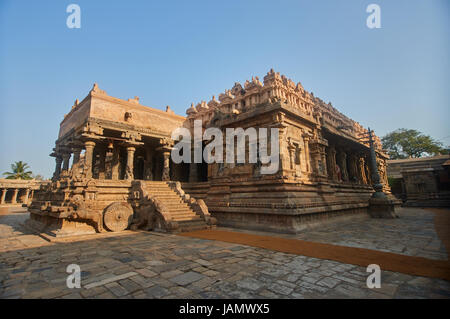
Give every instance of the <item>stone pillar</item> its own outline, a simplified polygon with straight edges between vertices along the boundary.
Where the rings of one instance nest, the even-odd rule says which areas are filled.
[[[310,158],[309,143],[310,138],[308,137],[310,136],[304,135],[303,138],[305,150],[306,167],[306,171],[309,172],[311,172],[310,162]]]
[[[336,171],[336,151],[334,147],[332,146],[328,148],[327,164],[328,166],[328,174],[333,181],[337,181],[338,177]]]
[[[290,165],[289,163],[290,161],[289,156],[286,151],[288,146],[287,143],[285,134],[286,132],[286,126],[284,126],[282,122],[278,127],[279,131],[279,139],[278,144],[279,142],[280,158],[279,170],[278,172],[282,177],[285,172],[283,172],[290,169]],[[270,134],[270,139],[268,139],[268,144],[270,144],[273,137]]]
[[[56,163],[55,170],[53,175],[53,179],[55,180],[59,179],[59,178],[61,171],[61,165],[63,160],[61,156],[57,155],[56,155],[55,159]]]
[[[11,202],[12,204],[16,204],[17,202],[18,189],[14,189],[14,190]]]
[[[28,205],[29,201],[29,199],[30,189],[28,188],[26,189],[24,204]]]
[[[113,148],[112,165],[112,169],[111,176],[112,180],[118,180],[119,178],[119,169],[120,165],[119,156],[119,147],[117,146]]]
[[[347,154],[343,151],[341,150],[338,154],[338,164],[341,171],[341,176],[343,181],[347,181],[349,180],[347,166]]]
[[[105,163],[106,155],[106,151],[105,149],[101,149],[99,153],[100,156],[99,161],[99,179],[104,179],[107,177],[105,176],[106,170]]]
[[[328,177],[327,163],[325,147],[323,145],[320,150],[320,154],[322,161],[323,175],[327,177]]]
[[[77,147],[78,148],[73,148],[73,155],[74,153],[72,167],[79,162],[80,158],[81,150],[81,148]]]
[[[171,152],[169,151],[163,151],[163,163],[162,180],[165,181],[169,181],[170,179],[170,156]]]
[[[134,159],[135,147],[130,146],[128,147],[127,148],[127,161],[125,175],[125,179],[130,180],[134,179],[134,173],[133,175],[134,165]]]
[[[359,182],[362,184],[368,184],[367,179],[365,167],[365,161],[364,157],[360,157],[358,160],[358,164]]]
[[[357,159],[355,155],[356,154],[350,154],[349,157],[349,165],[348,169],[349,175],[349,180],[354,183],[358,182],[358,176]]]
[[[2,196],[1,194],[0,204],[5,204],[5,199],[7,191],[7,189],[2,189]]]
[[[91,141],[86,141],[85,144],[85,151],[86,149],[85,156],[85,161],[86,177],[88,178],[92,178],[93,159],[93,155],[95,144],[95,142]]]
[[[367,184],[370,185],[372,184],[372,173],[369,165],[369,161],[370,159],[366,157],[364,163],[365,172],[367,181]]]
[[[71,153],[63,153],[62,156],[63,162],[62,166],[62,170],[67,171],[69,170],[69,163],[71,155]]]

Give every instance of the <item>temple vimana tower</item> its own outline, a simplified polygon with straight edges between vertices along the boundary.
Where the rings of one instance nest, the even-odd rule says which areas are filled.
[[[369,162],[369,147],[366,129],[302,87],[271,69],[261,82],[256,76],[242,85],[237,83],[230,89],[207,102],[203,101],[186,109],[187,117],[177,115],[167,106],[165,111],[141,105],[138,98],[123,100],[110,96],[96,84],[82,101],[77,100],[61,122],[58,136],[51,156],[55,158],[56,164],[52,183],[41,187],[30,206],[30,218],[26,225],[44,234],[57,237],[137,228],[173,232],[205,229],[216,225],[294,233],[310,225],[319,225],[325,221],[344,217],[367,214],[370,196],[373,192]],[[201,120],[203,130],[209,127],[217,127],[225,133],[226,128],[278,128],[279,166],[275,174],[261,174],[261,163],[177,163],[171,160],[171,151],[177,141],[171,140],[171,133],[178,127],[188,128],[194,136],[194,122]],[[385,192],[389,193],[386,172],[387,154],[382,150],[379,138],[375,136],[375,145],[378,169]]]

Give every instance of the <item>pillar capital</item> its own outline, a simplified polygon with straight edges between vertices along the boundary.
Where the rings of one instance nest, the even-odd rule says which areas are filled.
[[[91,140],[88,140],[84,142],[84,145],[87,149],[88,147],[91,148],[95,147],[96,143],[95,142]]]

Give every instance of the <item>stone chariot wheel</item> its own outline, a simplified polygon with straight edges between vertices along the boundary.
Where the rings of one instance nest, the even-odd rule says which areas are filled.
[[[133,218],[133,209],[129,204],[125,203],[116,202],[111,204],[106,208],[104,212],[103,217],[104,224],[109,231],[115,232],[122,231],[128,228]]]

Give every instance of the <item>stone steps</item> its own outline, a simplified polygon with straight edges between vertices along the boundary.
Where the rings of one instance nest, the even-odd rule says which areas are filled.
[[[205,221],[190,208],[188,204],[184,202],[182,198],[169,186],[167,182],[155,181],[146,181],[141,184],[142,186],[150,196],[153,196],[163,204],[169,212],[173,221],[177,222],[178,226],[177,230],[182,232],[189,231],[199,230],[208,228]]]

